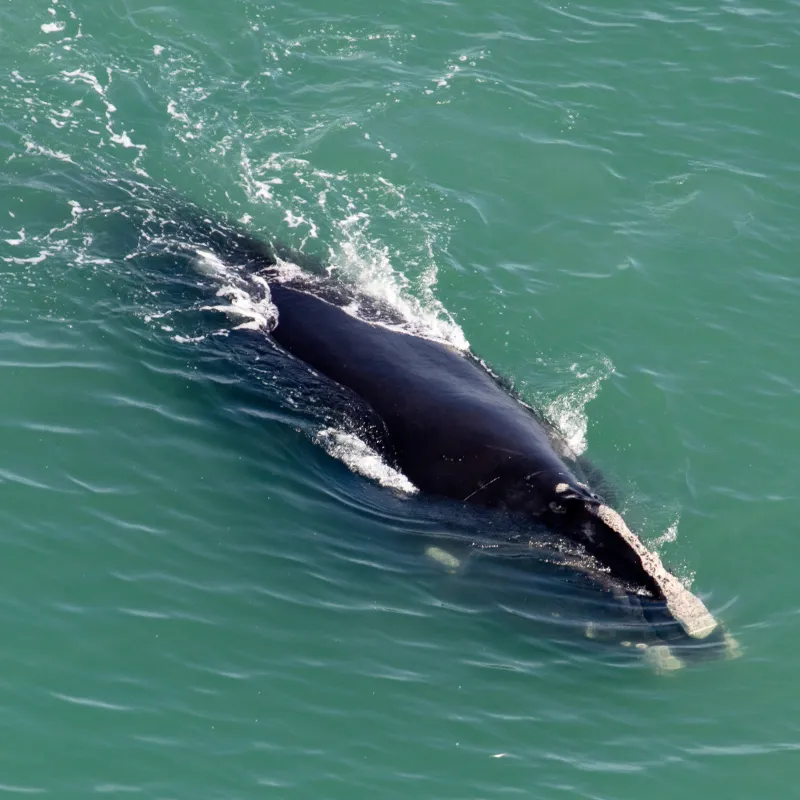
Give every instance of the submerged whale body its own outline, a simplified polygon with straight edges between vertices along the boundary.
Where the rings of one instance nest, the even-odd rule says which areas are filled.
[[[442,343],[355,315],[347,306],[354,301],[355,291],[332,279],[308,274],[288,279],[275,267],[281,259],[310,266],[304,255],[254,240],[248,235],[203,220],[195,221],[191,240],[212,248],[224,262],[238,269],[240,278],[252,291],[268,291],[278,317],[268,335],[284,351],[358,397],[371,411],[370,439],[389,463],[401,472],[422,492],[463,503],[498,508],[534,520],[586,555],[614,584],[617,595],[635,598],[645,619],[667,640],[677,637],[692,643],[718,643],[728,636],[700,599],[685,587],[590,485],[577,460],[547,423],[508,392],[476,357]]]

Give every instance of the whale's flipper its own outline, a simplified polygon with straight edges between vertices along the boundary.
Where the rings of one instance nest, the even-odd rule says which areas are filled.
[[[428,546],[425,551],[425,555],[433,561],[439,564],[449,573],[454,574],[462,568],[463,560],[455,555],[451,551],[435,546]]]

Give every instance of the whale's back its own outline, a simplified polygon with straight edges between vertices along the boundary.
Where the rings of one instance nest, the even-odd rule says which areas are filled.
[[[278,312],[278,323],[271,335],[283,348],[330,379],[355,392],[372,407],[386,425],[391,454],[399,467],[419,489],[464,500],[498,475],[552,472],[554,481],[569,470],[553,450],[546,433],[533,414],[500,386],[476,360],[446,345],[359,319],[343,308],[310,293],[276,283],[269,287]]]

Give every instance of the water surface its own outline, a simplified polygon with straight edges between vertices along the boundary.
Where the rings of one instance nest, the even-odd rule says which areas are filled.
[[[797,693],[796,478],[800,470],[797,250],[800,6],[641,4],[422,2],[252,2],[94,2],[8,3],[0,13],[4,60],[1,113],[0,274],[2,624],[3,640],[1,790],[68,797],[137,792],[153,798],[484,798],[786,797],[795,789],[800,739]],[[135,206],[147,187],[162,187],[176,210],[189,200],[328,259],[361,285],[398,305],[408,319],[482,355],[613,478],[628,518],[736,633],[745,655],[659,678],[638,660],[569,635],[534,602],[524,617],[503,610],[469,578],[449,575],[427,562],[415,542],[449,529],[438,510],[365,477],[317,444],[308,414],[275,401],[274,377],[231,355],[223,338],[205,335],[232,322],[186,310],[141,264]]]

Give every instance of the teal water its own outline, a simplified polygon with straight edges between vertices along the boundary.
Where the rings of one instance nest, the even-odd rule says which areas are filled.
[[[800,466],[797,215],[800,204],[800,5],[583,3],[361,2],[228,3],[60,2],[7,3],[0,12],[1,73],[0,402],[3,669],[0,675],[0,793],[66,797],[135,793],[154,798],[632,798],[793,796],[800,764],[796,515]],[[412,323],[474,349],[559,424],[616,483],[628,519],[724,621],[742,645],[743,657],[658,676],[627,652],[613,653],[545,618],[535,598],[514,614],[468,576],[446,575],[419,553],[414,535],[448,528],[421,503],[364,476],[363,458],[332,458],[317,442],[310,418],[269,392],[276,379],[226,352],[224,336],[199,336],[210,312],[184,312],[142,268],[133,205],[143,206],[146,186],[165,187],[178,209],[183,197],[326,257],[372,292],[389,298]],[[211,315],[221,331],[236,323]]]

